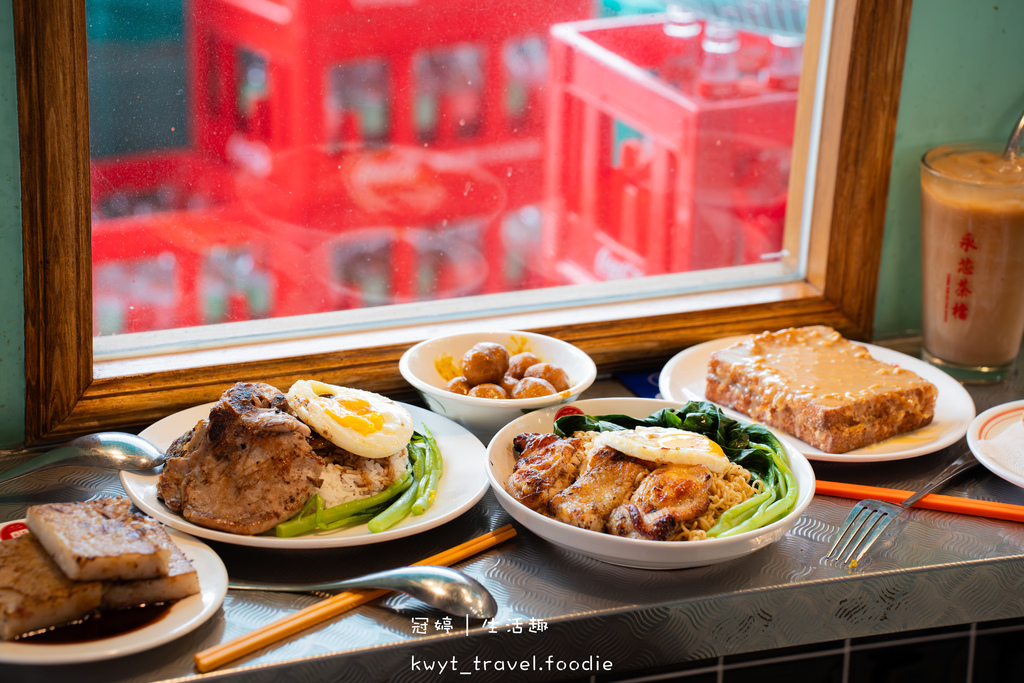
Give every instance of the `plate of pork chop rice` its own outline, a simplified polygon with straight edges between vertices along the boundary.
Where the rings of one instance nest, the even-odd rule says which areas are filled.
[[[412,514],[384,531],[371,532],[365,522],[349,528],[315,531],[291,537],[278,537],[271,525],[247,518],[243,521],[197,518],[194,512],[186,519],[181,503],[167,487],[167,477],[161,482],[161,470],[121,473],[121,481],[126,494],[140,509],[170,527],[201,538],[237,545],[272,548],[327,548],[364,545],[401,538],[437,527],[462,514],[481,499],[489,486],[484,469],[486,450],[480,440],[466,429],[445,417],[415,406],[393,402],[407,411],[414,424],[409,426],[419,433],[429,430],[438,445],[443,461],[443,470],[433,502],[421,515]],[[313,478],[322,482],[312,491],[322,497],[325,509],[386,490],[410,466],[407,450],[399,450],[383,457],[358,457],[342,448],[330,450],[325,464],[317,464]],[[159,447],[174,452],[200,421],[206,419],[216,402],[183,410],[155,423],[139,434]],[[261,486],[256,497],[272,508],[294,497],[291,489],[278,490],[273,483],[277,478],[264,473],[227,491],[244,490],[250,484]],[[222,488],[210,486],[209,490],[189,495],[221,500],[232,497]],[[220,480],[221,474],[214,471],[204,474],[214,484]],[[277,419],[271,410],[262,418]],[[408,440],[407,433],[400,433],[399,440]],[[304,492],[299,505],[311,496]]]

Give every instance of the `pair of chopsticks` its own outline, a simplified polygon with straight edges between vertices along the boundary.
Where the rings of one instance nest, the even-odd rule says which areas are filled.
[[[912,507],[1019,522],[1024,522],[1024,506],[983,500],[962,498],[938,494],[927,494]],[[872,498],[899,504],[912,495],[911,491],[820,480],[815,483],[815,494],[855,499],[865,499]]]
[[[351,609],[391,592],[383,589],[367,589],[340,593],[233,640],[207,649],[196,654],[194,659],[197,670],[201,673],[205,673],[308,628],[321,623]],[[517,535],[515,530],[510,524],[420,561],[413,565],[437,565],[450,566],[503,542]]]

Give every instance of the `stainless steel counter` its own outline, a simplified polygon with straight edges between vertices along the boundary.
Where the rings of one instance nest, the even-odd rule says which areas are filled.
[[[730,563],[697,569],[653,571],[615,567],[557,548],[520,527],[518,537],[459,566],[491,588],[501,608],[493,625],[455,620],[446,631],[442,615],[402,596],[371,603],[220,670],[200,676],[193,667],[192,654],[238,636],[317,600],[313,597],[229,592],[222,609],[207,623],[181,639],[150,651],[100,663],[69,666],[0,666],[0,681],[47,681],[71,675],[78,681],[137,681],[241,678],[247,681],[395,681],[454,680],[456,673],[475,681],[576,680],[609,671],[616,674],[695,659],[840,639],[1024,616],[1024,524],[915,509],[902,517],[895,531],[853,572],[820,561],[854,501],[817,496],[793,530],[777,543]],[[233,576],[254,579],[297,579],[340,578],[412,562],[511,521],[489,492],[478,505],[451,523],[409,539],[363,548],[283,553],[211,543]],[[123,494],[116,476],[104,472],[64,469],[47,472],[0,488],[0,520],[20,518],[29,504]],[[818,478],[911,489],[929,479],[966,447],[963,441],[939,453],[895,462],[856,465],[813,463]],[[978,467],[943,492],[1024,505],[1024,491]],[[997,386],[967,386],[979,410],[1024,397],[1024,381],[1019,370],[1013,379]],[[619,382],[605,377],[586,396],[629,394]],[[0,460],[0,470],[18,463],[20,459]]]

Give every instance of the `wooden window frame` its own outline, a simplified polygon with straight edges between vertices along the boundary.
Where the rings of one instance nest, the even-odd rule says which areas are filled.
[[[300,376],[312,376],[402,396],[412,392],[397,373],[397,359],[413,342],[436,333],[437,326],[416,326],[292,343],[247,355],[225,351],[212,363],[207,352],[193,362],[156,357],[130,363],[93,363],[92,330],[87,54],[84,0],[13,0],[21,161],[25,299],[26,442],[35,443],[97,430],[143,424],[190,405],[215,399],[227,385],[238,379],[261,379],[284,387]],[[719,336],[801,324],[828,323],[852,338],[871,339],[893,145],[911,0],[836,0],[822,109],[807,276],[804,282],[692,297],[671,297],[619,306],[590,306],[570,312],[462,321],[463,326],[511,326],[545,332],[574,343],[592,355],[602,371],[649,367],[684,347]],[[811,97],[801,92],[789,206],[800,206],[804,190],[801,163],[810,144]],[[824,1],[811,3],[806,54],[815,63]]]

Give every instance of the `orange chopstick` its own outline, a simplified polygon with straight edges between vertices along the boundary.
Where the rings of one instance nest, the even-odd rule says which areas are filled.
[[[340,593],[230,641],[207,649],[198,653],[193,657],[199,673],[205,673],[324,621],[390,592],[386,590],[368,589]],[[468,558],[515,536],[517,532],[510,524],[413,564],[418,565],[450,565]]]
[[[1024,522],[1024,506],[983,500],[962,498],[937,494],[928,494],[915,504],[914,507],[1020,522]],[[865,499],[872,498],[895,503],[900,503],[915,492],[911,491],[820,480],[815,485],[815,494],[857,499]]]

